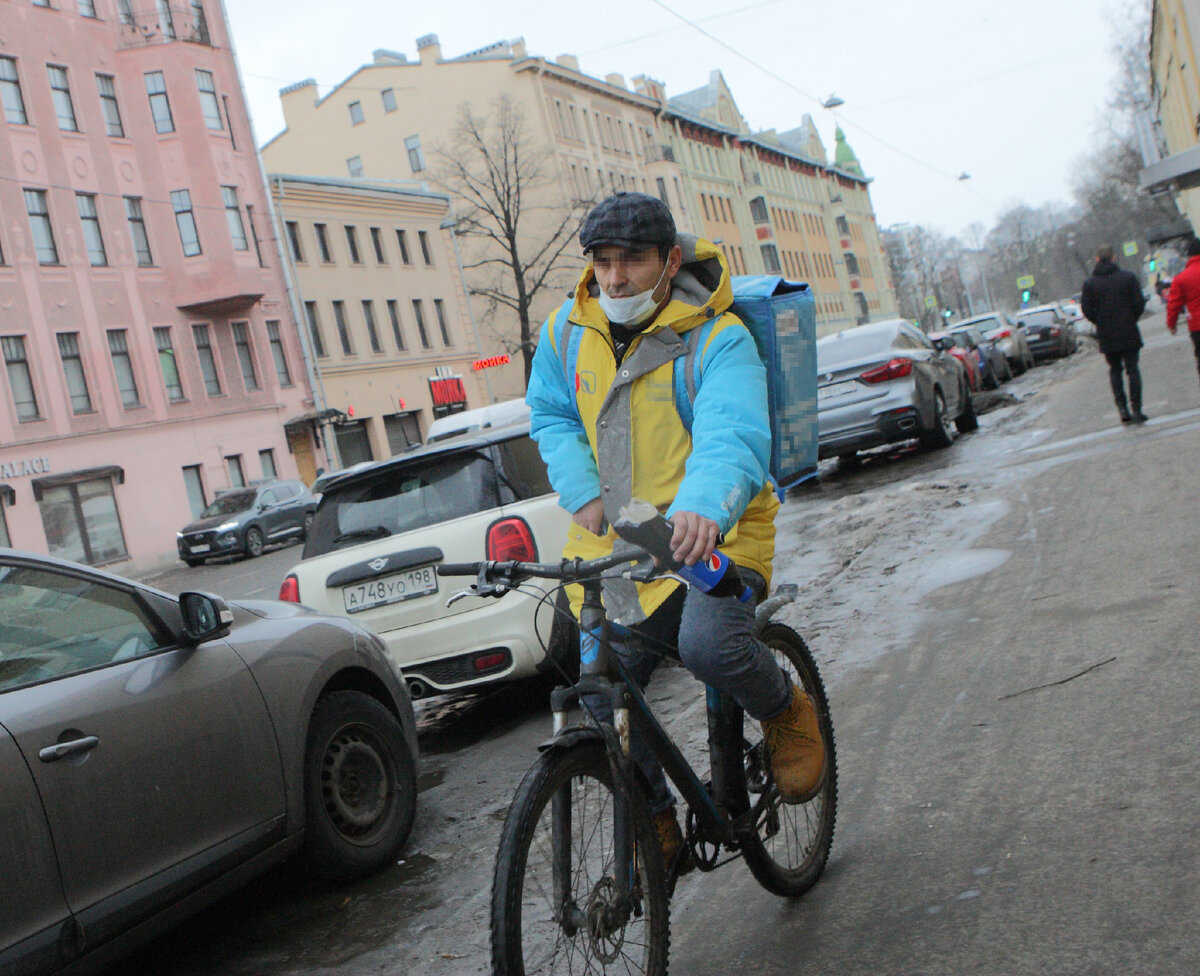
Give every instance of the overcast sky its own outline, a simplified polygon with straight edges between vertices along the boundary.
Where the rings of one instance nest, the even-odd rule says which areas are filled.
[[[811,113],[832,158],[835,126],[840,123],[872,182],[872,198],[881,227],[908,220],[957,234],[974,221],[990,229],[998,213],[1012,203],[1069,202],[1074,171],[1105,123],[1104,104],[1116,73],[1114,12],[1140,0],[820,0],[432,0],[225,0],[259,144],[283,129],[278,89],[308,76],[317,79],[322,97],[383,47],[417,58],[415,40],[430,32],[438,35],[444,57],[453,57],[504,39],[523,37],[531,55],[576,54],[585,74],[649,75],[666,83],[669,97],[703,86],[714,68],[721,70],[751,130],[788,130]],[[834,92],[846,101],[834,114],[817,102]]]

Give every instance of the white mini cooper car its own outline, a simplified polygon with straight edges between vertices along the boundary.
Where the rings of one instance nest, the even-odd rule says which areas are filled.
[[[351,618],[383,638],[394,663],[403,671],[413,698],[544,673],[560,675],[556,663],[574,674],[578,668],[577,631],[566,610],[565,596],[542,601],[535,592],[512,592],[497,599],[466,597],[447,607],[448,598],[472,580],[436,576],[437,563],[499,559],[557,561],[563,550],[570,520],[550,486],[546,470],[526,423],[490,428],[428,445],[421,449],[332,477],[326,484],[299,562],[281,586],[280,598]]]

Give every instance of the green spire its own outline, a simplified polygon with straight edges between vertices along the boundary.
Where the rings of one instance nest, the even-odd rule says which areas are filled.
[[[860,164],[852,148],[847,144],[843,130],[838,126],[835,132],[836,145],[835,152],[835,167],[860,176],[864,175]]]

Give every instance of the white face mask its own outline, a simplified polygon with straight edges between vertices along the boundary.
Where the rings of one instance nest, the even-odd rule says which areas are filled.
[[[599,303],[610,323],[622,325],[639,325],[649,319],[657,309],[658,303],[654,298],[654,294],[665,276],[667,268],[665,266],[662,273],[652,289],[627,297],[610,297],[600,288]]]

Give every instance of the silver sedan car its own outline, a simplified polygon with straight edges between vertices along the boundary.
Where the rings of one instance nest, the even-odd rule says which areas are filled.
[[[935,347],[925,334],[907,320],[898,319],[867,324],[823,337],[817,340],[819,456],[853,458],[860,450],[916,438],[932,449],[951,445],[955,428],[965,433],[978,427],[965,370],[955,358]]]
[[[141,941],[296,851],[319,874],[336,879],[359,877],[391,862],[412,827],[415,809],[417,745],[411,700],[376,638],[350,621],[327,617],[294,605],[263,601],[230,602],[202,593],[167,594],[75,563],[0,548],[0,895],[0,974],[44,974],[105,966]]]

